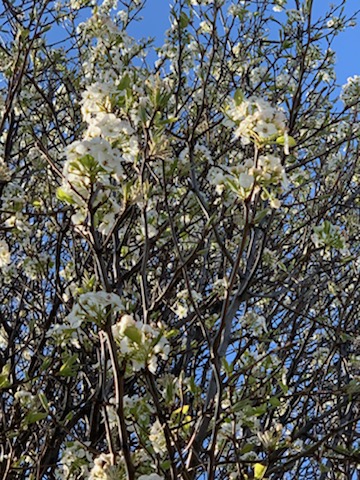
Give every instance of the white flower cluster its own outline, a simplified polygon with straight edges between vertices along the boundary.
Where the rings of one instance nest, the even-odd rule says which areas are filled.
[[[117,124],[122,121],[113,114],[111,114],[112,100],[116,96],[117,92],[116,84],[112,81],[106,81],[100,82],[98,81],[88,86],[82,94],[81,111],[83,119],[88,125],[87,135],[92,136],[101,135],[105,137],[115,138],[117,131],[121,132],[122,128],[111,127],[110,123]],[[96,124],[101,122],[106,125],[102,128],[96,128]],[[112,119],[103,120],[103,117],[110,114]],[[131,127],[127,124],[126,128],[131,134],[132,130]],[[127,122],[123,122],[124,126]]]
[[[260,67],[255,67],[251,69],[250,74],[250,80],[252,84],[254,86],[262,82],[268,75],[268,68],[263,66],[258,66]]]
[[[57,478],[64,480],[75,480],[79,478],[89,478],[90,470],[93,464],[91,455],[87,450],[85,445],[77,441],[72,442],[68,442],[65,449],[62,454],[61,458],[60,471],[57,472]]]
[[[9,168],[6,164],[4,160],[0,158],[0,182],[5,182],[9,181],[11,177],[11,173]]]
[[[146,367],[153,373],[156,373],[158,356],[166,360],[169,353],[169,344],[167,340],[162,334],[161,330],[153,326],[137,321],[130,315],[123,315],[117,323],[112,328],[113,335],[119,347],[119,353],[127,358],[131,364],[131,371],[138,371]]]
[[[89,1],[90,0],[70,0],[70,6],[72,10],[78,10],[88,5]]]
[[[284,135],[285,131],[285,114],[280,110],[271,106],[269,102],[261,98],[253,96],[248,99],[242,99],[240,91],[235,97],[235,99],[231,99],[225,113],[228,118],[224,123],[230,126],[236,124],[236,129],[234,133],[235,138],[240,138],[244,146],[253,142],[260,145],[266,143],[270,140],[276,140],[276,138]]]
[[[8,346],[8,340],[9,338],[8,334],[5,329],[4,326],[0,326],[0,348],[1,350],[5,350]]]
[[[151,427],[150,432],[149,439],[151,442],[155,452],[156,453],[160,455],[164,455],[167,453],[166,442],[164,433],[163,428],[159,420],[158,421],[157,419]]]
[[[346,254],[348,253],[348,249],[346,245],[344,233],[341,230],[339,226],[331,224],[327,219],[322,224],[313,228],[314,233],[312,234],[311,238],[317,248],[324,248],[327,250],[333,248],[340,251],[341,253]]]
[[[102,80],[115,82],[119,82],[119,72],[123,72],[127,67],[127,59],[144,56],[145,51],[141,48],[139,52],[139,44],[135,39],[130,36],[119,22],[115,23],[109,14],[112,0],[110,2],[106,0],[101,6],[97,5],[92,16],[84,22],[79,24],[78,29],[79,33],[88,40],[93,39],[92,44],[84,54],[82,66],[85,78],[91,82]],[[126,9],[119,10],[114,14],[114,18],[124,24],[128,22],[129,11]],[[135,5],[135,0],[131,1]]]
[[[210,170],[208,177],[209,182],[214,185],[218,194],[222,193],[227,185],[234,191],[239,198],[244,199],[248,197],[252,191],[256,193],[261,187],[263,199],[269,199],[271,208],[280,208],[280,202],[276,197],[276,193],[280,193],[287,188],[288,182],[284,168],[279,157],[271,154],[260,155],[256,163],[251,159],[246,159],[242,164],[230,167],[223,167],[222,169],[215,167]]]
[[[298,23],[303,23],[305,22],[305,18],[303,13],[301,10],[293,9],[288,9],[286,10],[286,14],[288,17],[288,22],[291,23],[300,22]]]
[[[287,188],[288,184],[285,170],[279,157],[271,153],[256,154],[254,159],[243,159],[240,154],[234,159],[229,159],[228,165],[217,165],[210,169],[208,176],[209,183],[214,186],[219,195],[225,191],[227,195],[231,190],[238,197],[244,200],[261,191],[262,199],[269,200],[271,208],[279,208],[281,204],[277,196]],[[289,148],[296,145],[295,139],[288,135],[285,122],[285,115],[281,109],[273,107],[267,100],[253,96],[245,100],[241,91],[237,90],[234,96],[225,108],[225,125],[235,129],[234,138],[240,138],[244,146],[253,143],[258,147],[258,151],[262,153],[266,146],[268,150],[270,145],[280,145],[284,147],[284,154],[289,155]],[[259,71],[261,75],[265,73],[260,67]],[[226,194],[223,200],[227,201],[229,198]]]
[[[117,312],[124,308],[121,299],[117,294],[104,292],[105,291],[98,291],[96,292],[90,292],[80,295],[78,301],[67,318],[68,322],[74,325],[81,321],[88,319],[97,322],[103,322],[107,313],[108,307],[111,307],[112,314]]]
[[[150,423],[150,418],[155,414],[155,410],[151,402],[149,399],[135,395],[131,396],[125,395],[123,399],[125,421],[129,432],[134,432],[135,428],[134,425],[143,429],[147,429]],[[114,397],[109,399],[106,409],[110,428],[115,428],[117,424],[116,401]]]
[[[90,472],[90,476],[89,476],[88,480],[109,480],[112,478],[111,474],[114,473],[114,474],[118,473],[118,467],[111,465],[111,455],[102,453],[100,456],[94,459],[94,465]],[[121,478],[117,474],[116,478]]]
[[[69,442],[66,449],[63,453],[61,460],[61,469],[58,470],[56,478],[60,480],[73,480],[77,479],[100,480],[119,480],[125,478],[126,475],[124,466],[125,466],[124,460],[120,452],[118,452],[115,466],[112,462],[111,454],[102,453],[92,461],[90,453],[86,450],[86,446],[77,441],[73,442]],[[141,474],[137,480],[164,480],[164,478],[155,473]]]
[[[267,332],[267,328],[266,319],[264,316],[260,315],[253,311],[248,311],[240,320],[241,326],[248,329],[253,332],[257,335],[261,335]]]
[[[9,248],[5,240],[0,240],[0,269],[6,267],[10,262],[10,253]]]
[[[140,480],[164,480],[164,477],[159,475],[155,473],[151,473],[153,474],[143,475],[142,475],[137,479]]]
[[[120,31],[109,15],[104,12],[100,8],[100,12],[95,13],[89,18],[84,22],[80,23],[78,26],[78,33],[86,37],[94,37],[98,35],[101,39],[109,40],[113,34],[115,37],[118,33]]]
[[[260,425],[258,417],[251,410],[251,408],[245,408],[240,410],[235,408],[236,402],[235,398],[233,399],[225,398],[222,402],[221,406],[222,408],[222,420],[218,436],[217,450],[225,449],[229,441],[235,437],[239,440],[243,438],[244,428],[249,430],[254,434],[248,438],[249,443],[257,444],[259,443],[255,432],[259,431]],[[241,460],[255,460],[255,452],[248,452],[241,455]]]
[[[343,101],[346,106],[353,106],[357,105],[360,97],[360,75],[356,75],[347,79],[347,84],[343,85],[342,92],[340,96],[341,100]]]
[[[214,3],[216,1],[214,0],[191,0],[191,5],[197,6],[204,5],[210,5]]]
[[[121,208],[118,202],[114,200],[112,193],[114,180],[119,183],[124,180],[124,174],[123,163],[134,162],[138,152],[138,143],[133,130],[128,120],[120,118],[111,112],[112,104],[120,94],[114,82],[96,82],[88,87],[82,95],[82,106],[81,110],[83,119],[88,125],[82,140],[75,141],[65,149],[66,159],[63,169],[63,182],[57,194],[59,199],[77,206],[77,212],[72,218],[73,224],[82,225],[86,222],[88,206],[90,200],[98,218],[97,227],[101,233],[107,234]]]
[[[274,0],[274,4],[273,11],[276,12],[282,12],[286,4],[286,1],[288,0]]]
[[[176,296],[177,300],[172,309],[175,314],[181,319],[186,318],[189,312],[193,312],[194,308],[192,302],[198,303],[202,301],[202,297],[199,293],[194,290],[191,291],[191,300],[188,289],[185,289],[178,292]]]
[[[272,428],[263,432],[257,432],[257,435],[261,443],[264,447],[266,449],[275,449],[275,448],[279,441],[282,435],[283,429],[283,425],[279,423]]]
[[[275,80],[276,80],[276,86],[279,88],[284,88],[288,89],[288,91],[292,92],[296,89],[297,85],[296,81],[294,79],[290,74],[283,71],[283,72],[278,75]]]
[[[87,321],[96,323],[100,325],[104,324],[109,311],[113,314],[117,314],[124,309],[122,302],[119,296],[113,293],[109,293],[102,291],[90,292],[80,295],[77,301],[71,311],[62,324],[54,324],[52,328],[48,331],[47,336],[56,339],[54,340],[61,344],[68,341],[79,348],[78,338],[82,338],[82,334],[80,328],[83,323]]]
[[[19,401],[20,405],[24,408],[29,409],[33,409],[35,410],[37,406],[37,398],[30,392],[26,390],[22,389],[20,389],[15,393],[14,398]]]
[[[23,248],[26,255],[28,251],[30,255],[26,257],[18,264],[21,268],[23,272],[27,277],[27,278],[31,280],[35,280],[41,275],[44,270],[45,266],[48,265],[51,260],[49,255],[42,252],[36,255],[30,256],[33,249],[29,244],[28,248]]]

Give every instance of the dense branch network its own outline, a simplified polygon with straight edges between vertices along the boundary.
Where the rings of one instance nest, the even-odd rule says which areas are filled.
[[[162,46],[154,48],[152,39],[135,40],[128,33],[141,14],[146,16],[146,2],[73,0],[56,3],[48,0],[4,1],[1,12],[0,75],[1,84],[0,155],[0,477],[6,479],[123,480],[266,479],[353,479],[360,461],[359,420],[360,369],[359,304],[359,118],[360,77],[354,75],[341,89],[336,81],[333,39],[345,28],[354,27],[356,14],[347,16],[346,2],[340,0],[322,15],[316,15],[312,0],[255,0],[175,0],[170,8],[170,26]]]

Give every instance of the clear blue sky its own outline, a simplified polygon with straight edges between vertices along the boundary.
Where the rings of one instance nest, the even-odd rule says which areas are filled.
[[[338,82],[343,85],[349,76],[360,75],[360,16],[358,17],[359,25],[353,28],[348,29],[340,34],[336,39],[333,46],[337,55],[337,63],[336,70]],[[169,27],[169,10],[170,0],[147,0],[147,5],[143,15],[144,20],[140,23],[137,23],[136,28],[131,29],[131,34],[137,38],[141,36],[146,37],[155,37],[157,46],[162,43],[164,33]],[[315,18],[326,12],[330,4],[339,4],[340,0],[314,0],[314,10]],[[350,15],[360,8],[360,0],[347,0],[347,11]]]
[[[352,28],[350,28],[341,33],[335,40],[333,47],[337,55],[337,59],[336,72],[339,83],[345,83],[347,78],[354,75],[360,75],[360,17],[358,14],[358,25]],[[314,0],[314,4],[315,14],[320,15],[326,10],[330,4],[338,4],[340,0]],[[348,0],[346,10],[349,15],[360,9],[360,0]]]

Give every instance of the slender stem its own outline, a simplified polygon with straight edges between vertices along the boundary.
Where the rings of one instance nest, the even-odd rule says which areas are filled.
[[[105,332],[108,344],[109,353],[113,371],[114,377],[115,400],[115,404],[118,427],[118,431],[121,445],[121,448],[124,458],[127,476],[127,480],[135,480],[135,469],[132,462],[127,430],[125,420],[123,399],[124,397],[124,386],[125,364],[123,364],[121,369],[117,358],[116,345],[111,331],[111,327],[108,327],[106,332]]]

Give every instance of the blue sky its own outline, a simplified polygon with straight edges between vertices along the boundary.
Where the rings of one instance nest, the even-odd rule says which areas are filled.
[[[337,77],[340,83],[345,83],[347,78],[356,74],[360,75],[360,15],[358,15],[358,25],[352,28],[349,28],[340,34],[335,40],[333,47],[337,55],[337,62],[336,69]],[[320,15],[327,9],[330,4],[339,4],[338,0],[314,0],[315,14]],[[360,8],[360,4],[359,0],[348,0],[346,10],[349,15],[354,13]]]
[[[337,55],[337,61],[336,70],[338,82],[343,85],[349,76],[360,75],[360,15],[359,18],[359,25],[353,28],[350,28],[340,34],[336,39],[333,45]],[[165,31],[169,28],[169,0],[147,0],[147,5],[143,14],[143,21],[136,24],[136,27],[131,29],[131,34],[137,38],[141,36],[146,37],[156,37],[156,45],[161,45]],[[330,4],[339,4],[341,0],[314,0],[314,11],[315,17],[322,15],[328,8]],[[347,6],[346,10],[350,15],[360,8],[360,0],[347,0]]]

